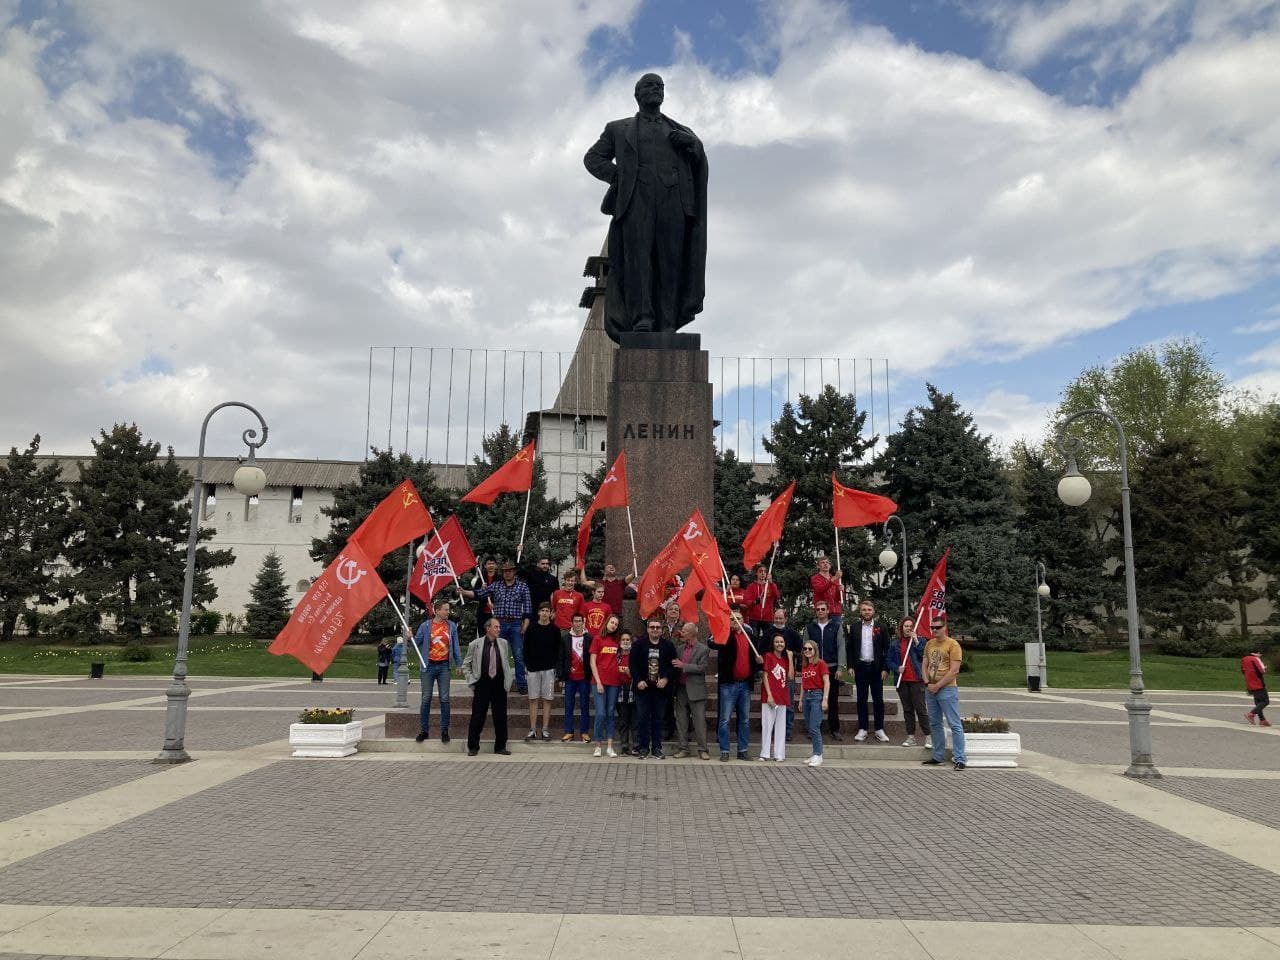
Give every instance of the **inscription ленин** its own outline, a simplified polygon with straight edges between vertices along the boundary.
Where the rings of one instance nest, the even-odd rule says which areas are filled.
[[[634,423],[628,422],[624,425],[623,439],[638,439],[671,440],[679,439],[690,440],[695,439],[695,428],[693,424],[668,423]]]

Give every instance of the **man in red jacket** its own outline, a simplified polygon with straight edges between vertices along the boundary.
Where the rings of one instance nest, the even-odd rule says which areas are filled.
[[[1270,703],[1264,680],[1265,666],[1259,652],[1251,652],[1242,657],[1241,668],[1245,678],[1246,689],[1253,697],[1255,706],[1253,710],[1246,713],[1245,718],[1251,724],[1257,724],[1267,727],[1271,726],[1264,714],[1265,707]]]

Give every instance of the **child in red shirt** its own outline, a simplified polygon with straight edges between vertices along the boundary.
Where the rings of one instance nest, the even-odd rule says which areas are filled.
[[[1266,669],[1259,652],[1251,652],[1242,657],[1241,668],[1245,678],[1247,691],[1253,696],[1255,707],[1244,716],[1250,724],[1256,723],[1265,727],[1272,726],[1263,713],[1269,702],[1269,696],[1265,685],[1264,674]]]
[[[765,653],[761,692],[762,746],[759,760],[785,761],[786,723],[787,708],[791,705],[787,682],[795,676],[790,653],[786,648],[786,638],[779,633],[773,636],[773,649]]]
[[[813,754],[806,762],[810,766],[820,766],[823,761],[823,742],[821,732],[821,720],[826,711],[830,689],[830,677],[827,665],[821,658],[816,645],[812,640],[806,639],[802,649],[804,660],[801,670],[803,713],[807,731],[811,739]]]

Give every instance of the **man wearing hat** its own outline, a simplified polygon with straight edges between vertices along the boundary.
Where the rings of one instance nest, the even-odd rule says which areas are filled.
[[[527,694],[527,684],[523,651],[523,636],[532,616],[532,605],[530,592],[526,583],[516,578],[516,565],[508,560],[502,564],[502,578],[475,590],[459,589],[465,598],[488,599],[493,606],[493,616],[498,622],[500,635],[507,643],[514,656],[515,664],[515,682],[520,694]]]

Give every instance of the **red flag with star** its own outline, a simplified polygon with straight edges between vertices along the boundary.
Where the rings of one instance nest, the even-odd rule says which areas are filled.
[[[358,544],[365,555],[375,565],[390,551],[430,532],[435,526],[421,498],[411,480],[405,479],[371,512],[351,536],[348,542]]]

